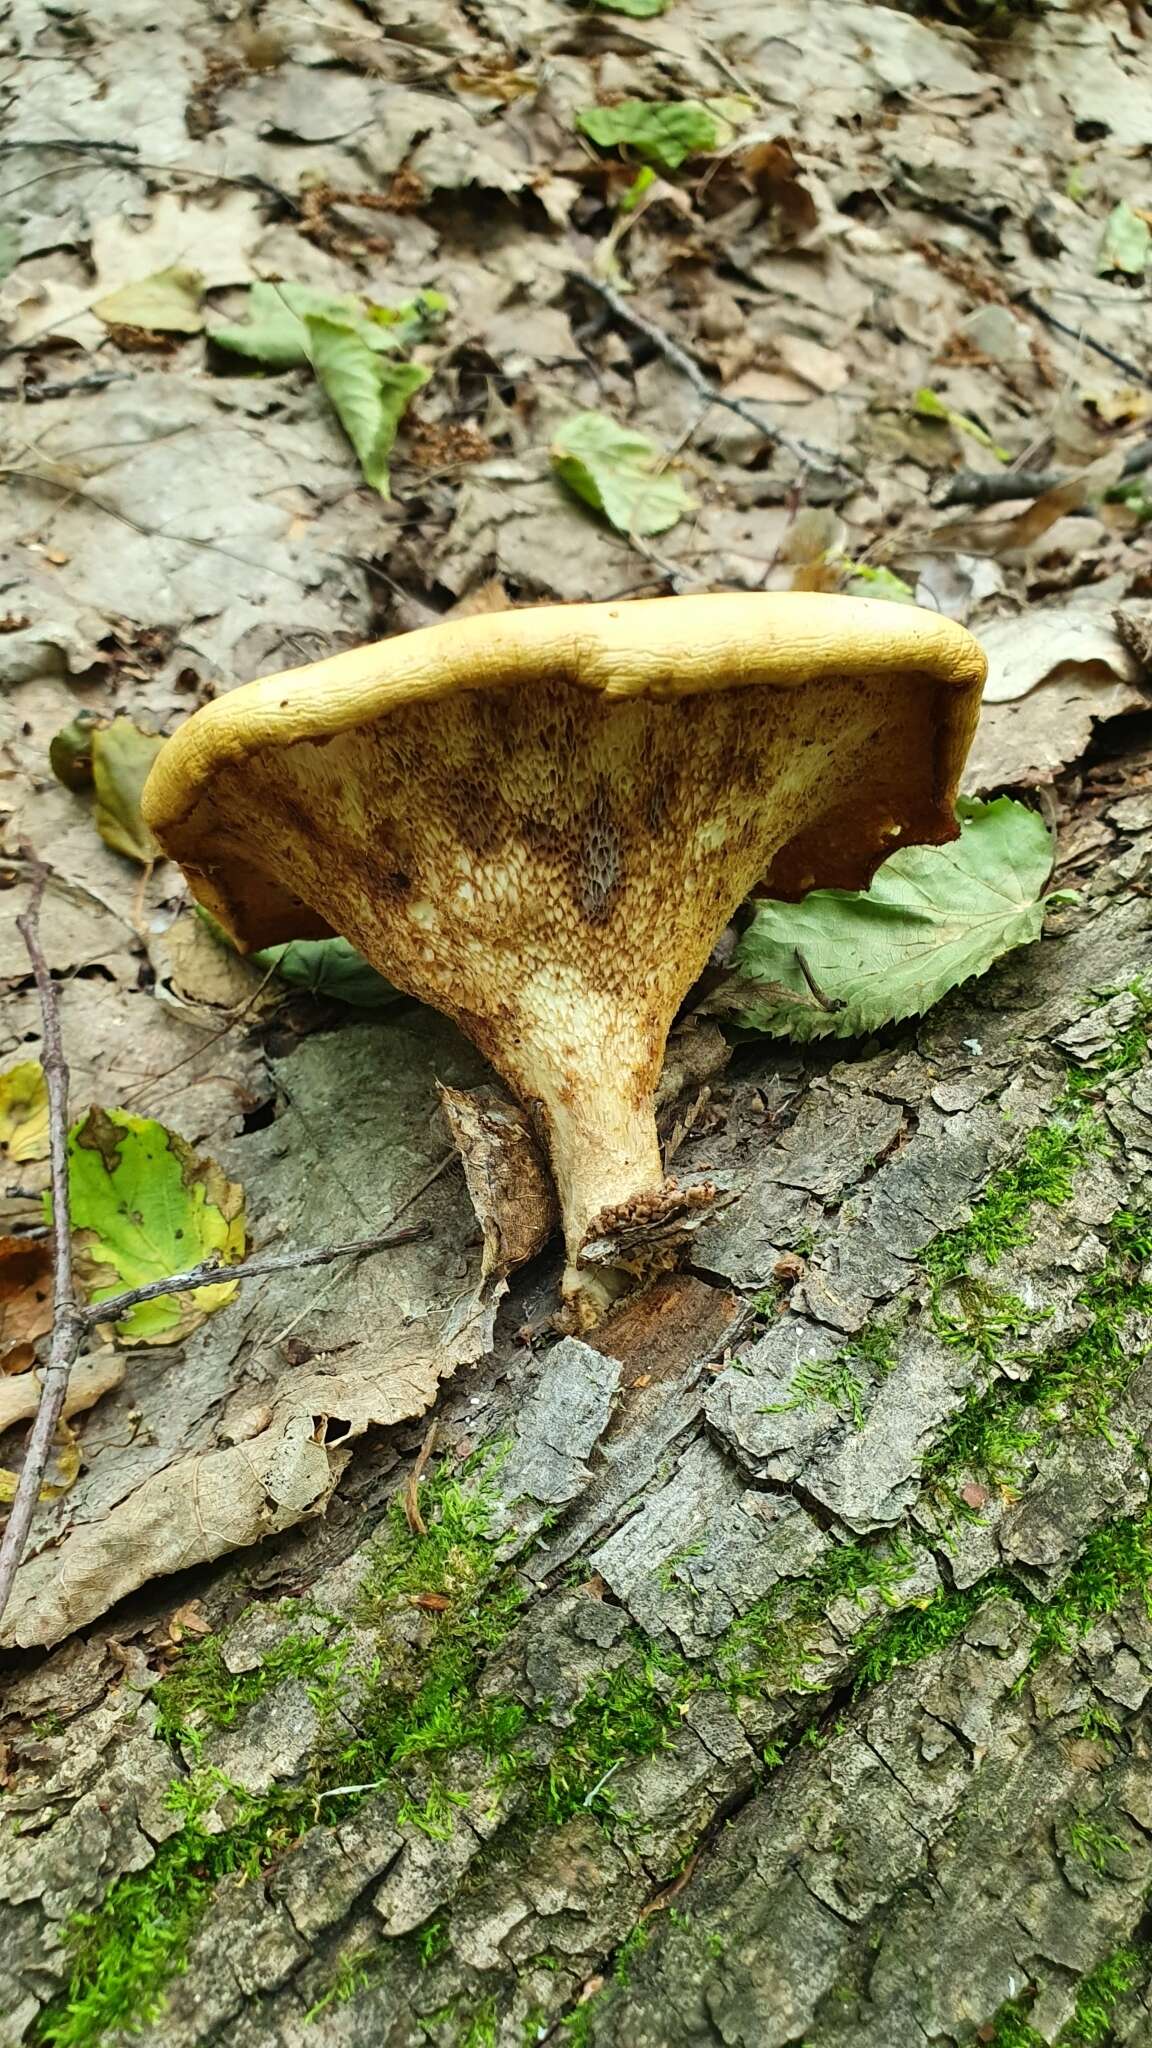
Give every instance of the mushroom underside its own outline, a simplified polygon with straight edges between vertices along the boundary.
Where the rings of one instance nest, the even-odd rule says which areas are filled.
[[[629,1214],[664,1186],[652,1101],[669,1027],[724,925],[755,883],[790,898],[819,886],[864,887],[881,859],[905,842],[940,842],[955,836],[950,782],[957,751],[952,688],[916,673],[826,679],[801,689],[750,686],[677,697],[611,698],[558,678],[527,687],[466,689],[433,704],[410,702],[335,735],[264,747],[218,767],[186,818],[163,835],[203,901],[246,947],[331,929],[345,935],[395,984],[450,1015],[539,1119],[558,1185],[568,1257],[567,1292],[594,1309],[613,1292],[611,1279],[581,1271],[581,1251],[610,1214]]]

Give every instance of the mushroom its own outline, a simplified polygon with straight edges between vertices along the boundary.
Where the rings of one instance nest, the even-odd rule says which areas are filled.
[[[977,719],[985,662],[977,643],[960,625],[922,609],[825,594],[722,594],[526,609],[451,620],[242,686],[199,709],[162,748],[145,787],[143,813],[163,849],[182,865],[194,893],[245,951],[298,937],[344,934],[396,985],[451,1016],[536,1117],[558,1186],[567,1253],[564,1287],[570,1327],[588,1327],[627,1281],[623,1271],[582,1263],[589,1244],[631,1224],[656,1225],[684,1208],[685,1192],[664,1179],[652,1101],[672,1020],[734,910],[755,886],[792,900],[819,885],[859,889],[897,846],[955,838],[954,793]]]

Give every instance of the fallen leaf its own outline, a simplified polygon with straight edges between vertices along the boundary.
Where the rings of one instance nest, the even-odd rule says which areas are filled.
[[[0,1073],[0,1163],[16,1164],[47,1158],[49,1151],[49,1112],[47,1088],[39,1061],[24,1061]]]
[[[47,1473],[37,1493],[38,1502],[50,1502],[67,1493],[78,1478],[82,1467],[81,1443],[62,1416],[55,1430]],[[15,1499],[18,1486],[18,1475],[7,1469],[0,1469],[0,1503],[9,1504]]]
[[[586,502],[604,513],[611,524],[623,533],[646,536],[665,532],[696,504],[673,473],[658,470],[662,452],[645,435],[623,427],[603,413],[584,412],[561,424],[554,437],[551,452],[552,465],[563,482]]]
[[[67,1417],[89,1410],[105,1394],[121,1384],[125,1375],[127,1360],[109,1346],[77,1360],[71,1371],[63,1414]],[[42,1390],[39,1371],[32,1369],[15,1376],[0,1377],[0,1434],[22,1422],[32,1420],[37,1410]]]
[[[332,295],[306,285],[287,281],[280,283],[254,283],[249,290],[248,322],[211,329],[208,337],[214,343],[274,370],[302,366],[311,360],[307,321],[315,318],[353,329],[368,350],[386,354],[400,353],[420,339],[442,319],[448,303],[441,293],[425,290],[396,308],[383,307],[350,294]]]
[[[328,940],[294,941],[264,949],[248,956],[258,967],[274,967],[280,979],[322,999],[339,1001],[362,1010],[382,1009],[402,999],[402,993],[382,977],[346,939],[338,936]]]
[[[1097,274],[1106,274],[1118,271],[1135,278],[1142,278],[1152,253],[1152,231],[1146,218],[1121,201],[1113,209],[1107,220],[1097,262]]]
[[[923,387],[917,391],[913,403],[913,411],[919,417],[937,420],[948,425],[955,432],[970,439],[991,452],[1002,462],[1008,462],[1011,458],[1010,452],[996,444],[990,434],[976,421],[950,406],[928,387]]]
[[[173,266],[113,291],[93,304],[92,310],[106,325],[191,335],[202,331],[205,322],[202,306],[204,282],[199,271],[179,266]]]
[[[979,725],[964,770],[963,789],[970,794],[998,788],[1042,785],[1082,756],[1099,721],[1149,708],[1149,688],[1137,652],[1117,628],[1115,612],[1106,605],[1067,604],[1033,608],[1015,618],[994,620],[978,630],[990,663]]]
[[[94,793],[94,821],[101,838],[113,850],[148,867],[156,860],[160,852],[140,813],[140,797],[153,761],[164,743],[161,737],[141,731],[127,716],[116,717],[109,725],[95,728],[91,735],[91,752]]]
[[[359,328],[326,318],[308,316],[304,322],[311,364],[355,450],[365,480],[385,498],[389,496],[389,460],[401,418],[415,392],[428,382],[431,372],[423,365],[384,358],[364,339]]]
[[[108,722],[92,712],[81,710],[71,722],[56,733],[49,744],[49,762],[53,773],[63,786],[75,792],[91,787],[93,778],[92,757],[92,733]]]
[[[961,838],[946,847],[904,847],[881,866],[868,891],[819,890],[794,905],[760,899],[734,957],[732,982],[705,1006],[722,1009],[747,1028],[805,1043],[815,1038],[860,1036],[928,1009],[952,989],[987,970],[1003,953],[1040,937],[1052,854],[1047,826],[1037,813],[1005,797],[989,804],[960,803]]]
[[[787,369],[815,390],[825,394],[832,394],[844,388],[849,380],[849,371],[842,355],[808,338],[789,334],[777,335],[774,345],[777,356]]]
[[[611,106],[586,107],[576,112],[576,127],[601,149],[628,147],[641,157],[668,169],[676,169],[690,156],[716,149],[721,138],[716,116],[700,101],[661,102],[627,98]]]
[[[198,1157],[184,1140],[158,1122],[119,1110],[94,1107],[69,1132],[69,1182],[74,1230],[78,1233],[82,1276],[93,1302],[194,1266],[214,1256],[227,1266],[243,1256],[245,1238],[243,1189],[228,1181],[213,1160]],[[120,1344],[168,1344],[181,1341],[211,1313],[235,1297],[237,1283],[222,1282],[139,1304],[114,1326]]]
[[[24,1374],[34,1361],[36,1341],[51,1329],[53,1320],[52,1289],[53,1260],[48,1239],[10,1236],[0,1239],[0,1371],[9,1374]]]
[[[1120,639],[1109,607],[1068,604],[1048,607],[1034,607],[1017,617],[992,620],[978,630],[988,661],[988,674],[983,695],[984,704],[1002,703],[1020,698],[1067,668],[1102,670],[1110,680],[1135,680],[1138,665]]]

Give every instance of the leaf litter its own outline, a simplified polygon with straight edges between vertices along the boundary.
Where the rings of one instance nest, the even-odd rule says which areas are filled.
[[[809,9],[632,0],[582,13],[560,0],[535,0],[521,21],[432,9],[391,39],[375,20],[278,14],[274,57],[255,67],[231,27],[211,91],[188,82],[184,13],[94,31],[83,65],[39,46],[10,136],[12,236],[0,298],[14,392],[0,553],[0,712],[13,909],[26,899],[18,846],[30,839],[54,870],[43,930],[61,987],[76,1110],[153,1119],[246,1191],[257,1243],[360,1235],[409,1198],[437,1239],[309,1285],[310,1312],[287,1282],[255,1284],[180,1342],[111,1352],[121,1374],[82,1422],[84,1464],[69,1495],[46,1506],[19,1629],[44,1640],[93,1617],[129,1586],[322,1509],[352,1453],[344,1441],[433,1400],[453,1311],[472,1298],[481,1254],[448,1255],[476,1226],[437,1116],[431,1075],[466,1091],[484,1078],[469,1053],[409,1008],[370,987],[350,949],[253,965],[205,951],[177,878],[140,839],[128,747],[109,778],[112,842],[97,836],[91,791],[47,780],[48,744],[82,712],[95,719],[78,757],[167,730],[205,695],[432,617],[495,579],[515,603],[701,588],[833,588],[936,604],[996,641],[1006,619],[1022,689],[989,696],[973,760],[979,789],[1044,790],[1059,825],[1071,825],[1085,750],[1140,723],[1148,668],[1105,619],[1149,595],[1148,504],[1139,469],[1098,492],[1073,481],[1143,446],[1152,367],[1139,287],[1147,265],[1141,154],[1152,142],[1143,54],[1122,35],[1093,35],[1090,64],[1054,10],[987,45],[956,24],[853,0]],[[27,1063],[39,1030],[18,940],[2,939],[4,1072]],[[10,1165],[4,1227],[36,1242],[43,1159]],[[578,280],[597,276],[699,368],[701,384]],[[567,424],[591,414],[627,441],[570,450],[568,476],[553,461]],[[1029,879],[1000,937],[1030,932],[1044,888],[1036,818]],[[943,511],[934,507],[958,478],[994,478],[1001,495]],[[384,1073],[399,1093],[369,1144],[361,1106]],[[143,79],[160,79],[140,156],[125,147]],[[811,1027],[812,993],[791,963],[780,984]],[[47,153],[65,83],[74,150]],[[1094,858],[1121,841],[1100,800]],[[709,386],[749,405],[743,416],[706,403]],[[1014,474],[1058,480],[1005,499]],[[291,1365],[278,1345],[313,1345],[311,1362]]]

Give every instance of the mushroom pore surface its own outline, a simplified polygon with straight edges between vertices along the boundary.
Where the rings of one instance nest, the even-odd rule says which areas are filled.
[[[173,777],[146,805],[162,843],[184,864],[197,895],[246,943],[332,929],[345,935],[394,983],[451,1016],[540,1120],[561,1197],[568,1261],[566,1290],[587,1323],[613,1291],[613,1281],[580,1269],[583,1244],[663,1184],[652,1102],[671,1022],[732,912],[757,883],[788,897],[818,885],[860,886],[897,845],[954,837],[953,790],[979,702],[979,657],[966,684],[919,668],[823,674],[799,688],[752,681],[676,692],[674,655],[665,689],[615,696],[558,663],[536,674],[381,702],[377,715],[325,732],[281,732],[242,751],[230,740],[182,790],[183,815],[174,819]],[[210,709],[242,709],[243,690]],[[308,670],[284,681],[301,693]]]

